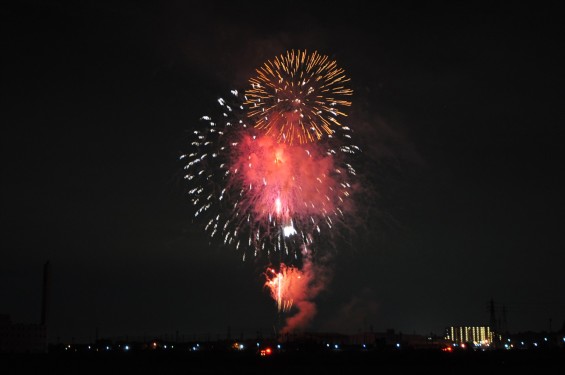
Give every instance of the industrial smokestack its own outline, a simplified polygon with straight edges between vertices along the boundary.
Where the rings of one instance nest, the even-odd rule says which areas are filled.
[[[51,278],[50,273],[50,262],[46,261],[43,268],[43,281],[42,298],[41,321],[41,326],[46,326],[47,324],[49,300]]]

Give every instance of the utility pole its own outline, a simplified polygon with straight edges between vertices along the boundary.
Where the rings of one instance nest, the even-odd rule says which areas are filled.
[[[498,346],[498,339],[499,333],[495,310],[494,299],[493,301],[492,297],[489,303],[490,321],[490,327],[492,332],[493,338],[492,346],[496,349]]]
[[[502,312],[502,325],[501,330],[503,330],[504,334],[508,336],[509,334],[508,324],[507,319],[507,312],[506,307],[507,306],[503,305]]]
[[[49,310],[50,300],[51,278],[51,271],[50,262],[46,261],[44,264],[43,271],[42,296],[41,315],[40,325],[45,334],[44,351],[47,352],[48,350],[49,342],[48,327],[47,329]]]
[[[50,263],[51,262],[47,261],[44,263],[43,272],[42,298],[41,321],[40,323],[43,327],[47,325],[49,304],[51,278],[50,273]]]

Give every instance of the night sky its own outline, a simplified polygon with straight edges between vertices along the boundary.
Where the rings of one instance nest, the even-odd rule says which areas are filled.
[[[2,8],[2,78],[1,82],[2,169],[0,313],[9,314],[13,322],[38,323],[40,318],[42,267],[49,260],[53,269],[48,331],[52,339],[84,341],[111,336],[147,337],[168,334],[225,336],[229,326],[233,335],[271,334],[277,317],[276,305],[263,288],[259,262],[249,259],[243,262],[237,250],[212,246],[192,216],[180,155],[186,151],[190,132],[202,124],[199,117],[218,114],[217,98],[228,96],[231,89],[244,90],[256,67],[289,49],[306,49],[328,55],[346,70],[354,92],[347,122],[363,152],[355,166],[367,193],[357,199],[368,215],[358,218],[346,240],[337,241],[331,284],[316,300],[318,311],[310,330],[349,333],[394,329],[405,333],[440,334],[450,325],[488,325],[489,301],[493,298],[499,319],[504,305],[509,332],[559,330],[565,323],[563,136],[565,92],[563,2],[421,2],[345,2],[339,3],[290,1],[251,6],[219,1],[87,1],[81,2],[51,1],[23,1]]]

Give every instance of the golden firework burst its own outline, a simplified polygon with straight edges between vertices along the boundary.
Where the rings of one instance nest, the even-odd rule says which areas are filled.
[[[247,115],[253,122],[254,127],[273,137],[279,142],[291,144],[302,144],[317,141],[334,133],[333,126],[342,126],[339,120],[339,116],[348,116],[342,109],[350,106],[351,102],[345,99],[354,92],[345,85],[351,80],[346,77],[343,69],[338,67],[336,62],[317,52],[297,51],[291,50],[266,62],[256,70],[257,75],[249,80],[252,87],[245,92]]]

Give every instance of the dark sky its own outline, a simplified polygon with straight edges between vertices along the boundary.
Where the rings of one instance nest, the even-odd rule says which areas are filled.
[[[0,313],[10,314],[13,322],[34,323],[40,319],[42,264],[49,259],[52,266],[50,336],[83,341],[94,338],[97,327],[100,336],[174,334],[224,336],[229,326],[234,334],[272,333],[277,308],[262,286],[262,280],[253,261],[242,262],[236,250],[208,246],[208,239],[193,221],[179,156],[186,150],[189,134],[201,116],[217,112],[217,100],[234,88],[245,89],[254,68],[289,49],[317,50],[334,58],[350,78],[354,94],[348,120],[364,153],[355,169],[371,194],[360,203],[372,209],[364,228],[354,231],[349,246],[338,247],[331,284],[316,300],[318,311],[311,330],[350,332],[393,329],[407,333],[443,333],[445,326],[489,324],[488,302],[493,298],[499,318],[504,307],[509,331],[561,329],[565,322],[563,138],[564,113],[563,2],[421,2],[346,2],[340,3],[291,1],[251,6],[234,1],[148,2],[121,1],[19,1],[18,5],[2,6],[2,78],[1,82],[2,166]]]

